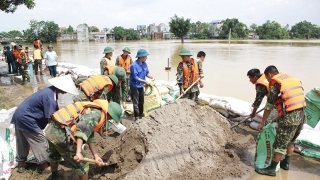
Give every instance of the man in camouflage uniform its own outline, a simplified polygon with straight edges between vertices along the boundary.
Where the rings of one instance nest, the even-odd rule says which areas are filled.
[[[83,90],[81,89],[80,88],[79,95],[73,96],[73,100],[74,102],[83,101],[92,101],[92,97],[87,96]],[[106,100],[108,96],[109,91],[108,86],[106,86],[102,88],[102,89],[95,93],[95,99],[104,99]],[[118,77],[117,77],[114,75],[109,75],[108,77],[112,80],[114,89],[118,84]],[[80,84],[88,78],[79,78],[81,79],[77,79],[75,82],[76,87],[79,87]],[[105,75],[100,75],[103,76]]]
[[[112,59],[113,51],[114,51],[111,47],[107,47],[103,50],[105,51],[102,53],[106,55],[101,59],[100,63],[100,67],[101,75],[108,75],[110,74],[108,68],[113,67],[115,66],[113,61]]]
[[[198,67],[199,73],[199,77],[202,78],[203,78],[203,71],[202,67],[200,67],[198,62],[194,61],[193,60],[193,59],[189,57],[192,56],[190,50],[186,49],[182,49],[179,55],[181,56],[182,60],[180,63],[177,68],[177,73],[176,75],[177,79],[177,83],[179,86],[180,90],[180,94],[184,94],[182,98],[186,98],[197,101],[200,93],[199,89],[198,84],[193,85],[193,87],[187,92],[185,92],[186,88],[184,88],[185,78],[189,78],[188,85],[189,88],[193,82],[192,81],[192,69],[193,63],[191,62],[198,63],[196,64]],[[186,63],[189,70],[189,77],[185,77],[185,76],[183,72],[183,63]],[[201,89],[203,86],[203,84],[200,78],[199,84]]]
[[[22,85],[24,85],[27,78],[27,82],[30,82],[30,79],[28,71],[28,59],[27,55],[24,50],[23,51],[21,46],[17,46],[17,50],[20,52],[20,56],[22,61],[21,67],[22,71]]]
[[[77,124],[76,123],[77,129],[74,137],[76,140],[76,144],[74,143],[67,144],[66,142],[68,142],[66,134],[66,130],[61,127],[53,117],[50,119],[52,119],[45,130],[45,134],[49,144],[50,152],[49,159],[52,172],[51,179],[59,179],[63,175],[58,173],[58,166],[62,158],[69,163],[79,177],[79,179],[88,179],[89,163],[82,161],[85,156],[84,152],[82,150],[82,146],[85,142],[89,146],[94,159],[100,162],[98,165],[100,168],[103,164],[103,161],[97,153],[96,149],[94,144],[96,141],[94,137],[94,130],[101,118],[101,109],[93,108],[86,108],[83,112]],[[106,121],[105,125],[108,120],[112,119],[119,123],[121,120],[122,112],[121,108],[117,103],[111,102],[108,106],[108,112]],[[98,132],[101,136],[106,133],[100,129]],[[74,156],[76,156],[80,159],[74,160]]]
[[[115,67],[114,72],[113,70],[113,75],[117,76],[118,78],[118,85],[110,91],[107,95],[108,96],[107,98],[109,102],[110,102],[112,98],[112,101],[117,103],[121,105],[122,103],[123,108],[126,109],[126,98],[128,93],[127,88],[128,90],[126,83],[122,84],[123,80],[124,82],[126,78],[126,74],[124,68],[120,67]]]
[[[296,139],[299,135],[304,123],[305,117],[304,107],[297,109],[287,112],[278,118],[278,126],[275,141],[273,145],[273,156],[272,161],[270,166],[264,169],[255,169],[260,174],[272,176],[277,175],[275,170],[278,163],[282,158],[283,154],[285,157],[280,163],[280,167],[285,170],[289,169],[290,158],[294,151],[294,143]],[[275,106],[275,103],[278,97],[279,92],[280,94],[281,85],[277,83],[269,86],[269,95],[267,99],[267,102],[263,116],[262,121],[258,127],[258,131],[264,126],[268,116],[270,115],[271,111]],[[269,82],[273,77],[279,73],[276,67],[271,65],[267,67],[264,73],[266,77]]]
[[[130,102],[131,102],[131,97],[129,96],[130,92],[130,66],[132,63],[133,62],[131,57],[130,54],[131,54],[130,49],[129,47],[125,47],[122,51],[123,51],[123,54],[117,57],[116,60],[115,65],[121,67],[125,69],[126,73],[126,77],[124,81],[122,81],[121,85],[121,89],[123,97],[124,98],[126,98],[125,101]],[[127,60],[128,58],[128,63],[127,63],[126,59]]]

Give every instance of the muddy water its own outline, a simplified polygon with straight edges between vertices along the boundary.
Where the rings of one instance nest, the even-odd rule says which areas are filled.
[[[197,52],[201,50],[206,52],[207,56],[204,65],[205,80],[204,78],[205,87],[200,91],[202,92],[222,96],[227,96],[236,98],[250,102],[254,100],[255,93],[254,87],[249,81],[246,75],[247,71],[252,68],[259,68],[262,72],[269,65],[275,65],[279,71],[286,72],[298,78],[302,81],[305,91],[309,91],[312,88],[319,85],[318,81],[314,81],[314,77],[319,77],[318,70],[320,66],[320,41],[232,41],[230,45],[225,41],[186,41],[183,45],[178,41],[141,41],[137,42],[106,42],[74,43],[62,43],[54,44],[54,49],[58,54],[60,62],[64,62],[85,65],[91,68],[99,68],[99,62],[101,58],[104,47],[110,46],[115,49],[113,57],[115,61],[116,56],[121,54],[121,50],[126,46],[131,47],[132,57],[134,57],[138,49],[145,48],[150,54],[147,61],[151,73],[156,79],[175,81],[176,68],[181,59],[178,55],[179,51],[184,47],[190,49],[195,57]],[[292,158],[292,166],[290,171],[280,170],[276,178],[261,176],[255,173],[252,176],[245,178],[254,180],[289,179],[298,180],[303,177],[306,179],[319,179],[320,171],[319,162],[297,155]],[[46,86],[47,76],[39,77],[33,77],[32,82],[36,85],[28,87],[34,92]],[[70,97],[65,98],[60,98],[60,104],[66,104],[70,101]],[[164,71],[169,57],[169,65],[173,69],[169,72]],[[254,153],[254,147],[248,151]]]

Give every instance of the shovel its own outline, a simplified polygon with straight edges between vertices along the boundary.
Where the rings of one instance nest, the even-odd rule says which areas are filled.
[[[234,125],[229,129],[231,129],[246,121],[251,118],[249,117],[251,116],[248,117],[243,120],[239,122],[235,125]],[[260,110],[256,112],[255,116],[259,113],[265,109],[263,108],[264,109],[260,109]]]
[[[96,160],[88,158],[83,158],[83,161],[93,164],[99,164],[100,162]],[[103,166],[108,166],[113,165],[118,163],[113,163],[109,164],[105,162],[103,162]],[[78,156],[73,156],[75,157],[72,159],[77,160],[80,158]]]
[[[194,82],[184,91],[185,93],[191,89],[199,80],[200,82],[200,78],[199,78]],[[176,100],[180,99],[184,94],[181,94]]]

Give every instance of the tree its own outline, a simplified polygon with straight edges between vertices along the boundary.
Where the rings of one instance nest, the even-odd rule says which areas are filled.
[[[11,35],[11,37],[22,37],[23,36],[21,32],[17,30],[12,30],[7,33]]]
[[[292,27],[290,33],[291,31],[291,36],[292,38],[305,39],[315,38],[319,39],[320,37],[320,28],[316,26],[318,25],[313,24],[310,22],[304,20],[304,21],[298,23],[293,26]]]
[[[247,38],[248,32],[247,26],[243,23],[238,20],[239,19],[234,18],[232,19],[227,19],[222,21],[223,25],[222,24],[221,29],[219,32],[219,37],[225,39],[227,39],[229,36],[230,28],[231,30],[231,37],[234,38]]]
[[[67,33],[71,33],[71,34],[75,32],[72,26],[69,25],[67,29],[66,30]]]
[[[184,17],[179,17],[175,14],[171,19],[169,23],[170,28],[170,32],[172,32],[175,36],[180,38],[181,39],[181,43],[184,43],[184,41],[183,37],[190,31],[191,27],[190,19],[184,19]]]
[[[210,36],[209,23],[203,23],[199,21],[195,22],[197,23],[191,23],[190,34],[192,39],[193,38],[204,39],[208,39]]]
[[[91,30],[91,32],[99,32],[100,31],[97,27],[93,27]]]
[[[16,11],[17,7],[17,6],[21,5],[25,5],[28,9],[33,9],[35,5],[35,4],[34,0],[2,0],[0,3],[0,10],[5,12],[8,13],[12,13]]]
[[[28,42],[32,43],[37,36],[43,42],[55,42],[57,37],[60,36],[58,24],[57,24],[52,21],[41,21],[31,20],[30,23],[30,28],[27,29],[23,31],[25,39]]]
[[[257,26],[254,22],[251,26],[250,24],[250,29],[248,29],[252,32],[255,32],[257,28]]]
[[[261,26],[258,26],[256,30],[257,34],[258,34],[260,39],[289,39],[290,37],[289,33],[286,28],[281,28],[281,25],[278,23],[274,21],[270,22],[269,20]]]

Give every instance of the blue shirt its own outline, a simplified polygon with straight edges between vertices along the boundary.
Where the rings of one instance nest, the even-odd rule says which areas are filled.
[[[43,58],[47,59],[48,65],[48,66],[52,66],[57,65],[57,64],[56,60],[58,56],[57,55],[55,51],[50,51],[52,52],[48,51],[45,53],[45,57]]]
[[[140,88],[144,87],[144,83],[137,80],[140,79],[145,80],[147,75],[149,74],[148,66],[147,66],[146,62],[141,63],[139,60],[137,60],[133,62],[130,67],[130,85],[136,88]]]
[[[4,53],[4,54],[7,58],[7,61],[10,62],[14,62],[14,57],[12,51],[8,50],[7,49]]]
[[[22,131],[27,132],[31,132],[38,133],[45,128],[52,113],[58,110],[58,105],[55,99],[55,87],[51,86],[39,91],[35,93],[22,102],[18,107],[14,113],[11,122],[13,124],[15,124],[16,128]]]

